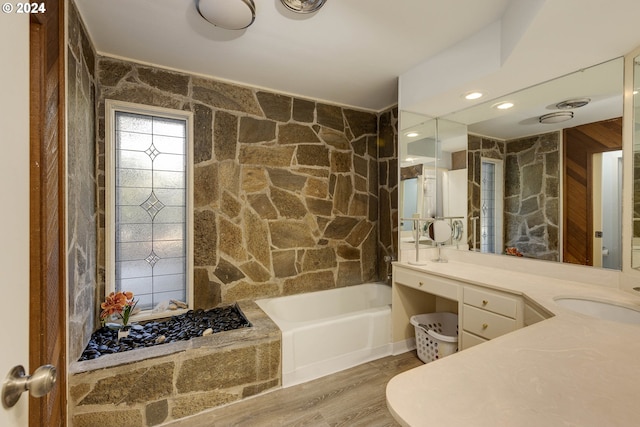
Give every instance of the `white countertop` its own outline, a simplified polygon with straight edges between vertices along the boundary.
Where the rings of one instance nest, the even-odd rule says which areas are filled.
[[[640,426],[640,326],[597,319],[570,311],[557,305],[553,298],[560,296],[580,296],[622,303],[640,308],[640,297],[616,288],[593,285],[453,261],[441,264],[432,262],[420,267],[403,264],[401,266],[479,285],[486,286],[523,295],[556,315],[551,318],[403,373],[393,378],[387,385],[387,402],[390,411],[401,424],[407,426],[598,426]]]

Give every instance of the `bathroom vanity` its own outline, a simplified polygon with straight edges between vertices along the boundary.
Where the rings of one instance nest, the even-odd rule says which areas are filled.
[[[399,263],[394,268],[393,304],[394,332],[393,341],[399,349],[412,347],[413,327],[407,324],[411,316],[430,312],[447,311],[457,313],[459,317],[459,349],[463,350],[540,321],[553,315],[536,305],[520,293],[489,286],[457,280],[438,274],[431,273],[428,268],[421,268]]]
[[[590,270],[578,267],[560,268],[561,274],[547,274],[531,269],[531,273],[509,268],[509,262],[499,266],[458,260],[452,250],[449,263],[428,263],[421,267],[398,262],[394,266],[393,301],[393,339],[395,351],[399,353],[411,348],[414,331],[408,320],[412,315],[432,311],[453,311],[459,314],[459,352],[393,377],[387,387],[388,408],[400,424],[408,426],[447,425],[463,426],[540,425],[620,426],[637,425],[639,417],[635,397],[640,395],[640,325],[607,320],[569,310],[555,302],[560,297],[577,296],[640,309],[640,297],[613,287],[617,272],[603,272],[600,278],[588,277]],[[603,281],[599,287],[593,282]]]

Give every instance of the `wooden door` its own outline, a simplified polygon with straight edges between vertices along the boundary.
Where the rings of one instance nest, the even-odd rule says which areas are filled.
[[[58,369],[57,384],[49,394],[41,398],[29,398],[29,425],[33,427],[48,426],[66,426],[66,349],[65,262],[64,191],[65,173],[64,126],[64,1],[50,0],[46,2],[46,13],[31,14],[30,33],[30,314],[29,365],[32,370],[44,364],[53,364]]]
[[[593,265],[592,255],[594,238],[592,200],[593,172],[592,158],[593,154],[622,149],[622,118],[617,118],[567,129],[563,130],[563,161],[564,165],[563,182],[563,262],[586,265]]]

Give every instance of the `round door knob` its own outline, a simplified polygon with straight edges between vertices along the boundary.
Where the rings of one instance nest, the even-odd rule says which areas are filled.
[[[57,380],[57,371],[55,367],[51,365],[44,365],[36,369],[33,375],[26,375],[23,365],[17,365],[10,371],[5,380],[2,389],[2,403],[5,408],[13,407],[18,401],[23,392],[29,390],[30,394],[35,397],[42,397],[51,391]]]

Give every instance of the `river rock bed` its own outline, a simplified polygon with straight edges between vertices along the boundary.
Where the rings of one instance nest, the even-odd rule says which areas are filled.
[[[191,310],[183,314],[174,316],[164,321],[150,321],[144,324],[131,324],[129,335],[118,340],[118,331],[104,326],[93,333],[88,344],[78,361],[95,359],[103,355],[117,353],[179,341],[187,340],[205,335],[247,327],[251,327],[251,324],[236,305],[218,307],[208,310]]]

